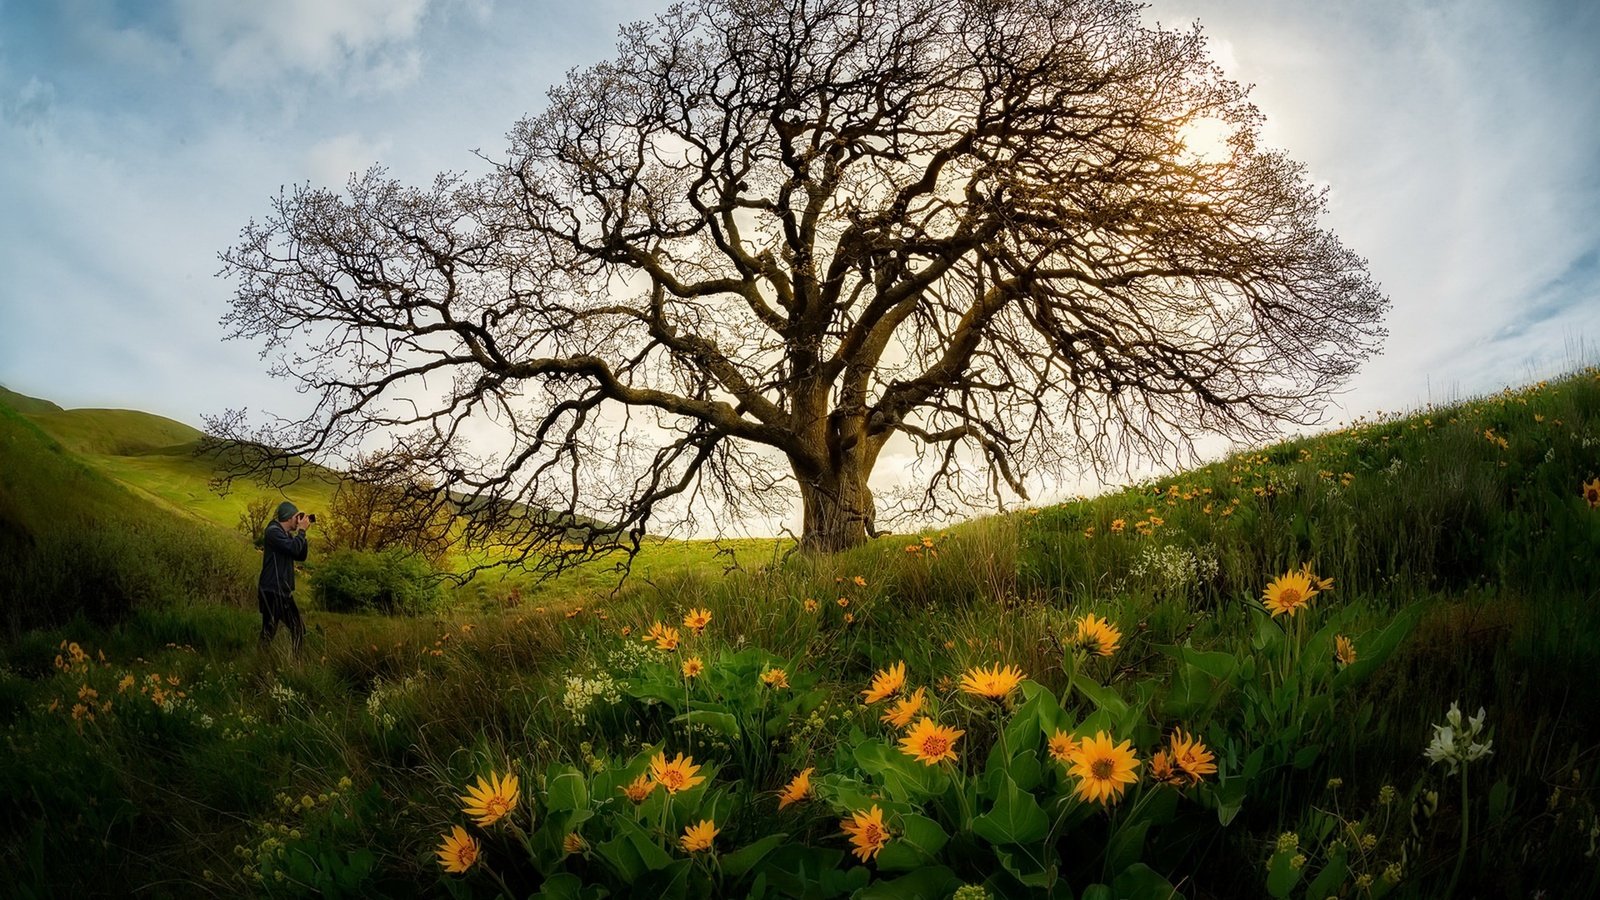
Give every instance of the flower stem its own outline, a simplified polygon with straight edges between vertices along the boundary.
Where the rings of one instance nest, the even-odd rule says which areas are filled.
[[[1467,766],[1463,764],[1461,768],[1461,836],[1456,863],[1445,896],[1453,898],[1463,868],[1468,849],[1469,827],[1469,819]]]

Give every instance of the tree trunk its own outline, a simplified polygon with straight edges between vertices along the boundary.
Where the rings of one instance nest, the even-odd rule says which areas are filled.
[[[801,550],[811,553],[833,553],[864,544],[874,529],[875,510],[872,495],[867,485],[868,470],[858,460],[848,459],[829,471],[813,474],[796,471],[803,503],[804,519]]]

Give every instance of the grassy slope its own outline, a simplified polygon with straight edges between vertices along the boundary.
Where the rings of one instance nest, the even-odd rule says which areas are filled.
[[[62,409],[51,402],[6,391],[0,395],[0,407],[8,406],[56,445],[55,455],[72,461],[76,479],[86,470],[96,472],[160,509],[190,517],[225,530],[234,530],[251,501],[291,499],[304,511],[329,510],[337,487],[337,474],[313,465],[301,480],[280,489],[247,482],[236,483],[226,495],[219,495],[210,485],[214,472],[212,459],[197,452],[202,433],[185,424],[141,411],[109,409]],[[541,584],[524,575],[490,569],[457,595],[468,600],[494,606],[514,590],[520,598],[533,604],[583,602],[613,592],[621,578],[614,559],[589,564]],[[693,541],[650,540],[634,563],[633,572],[643,582],[699,569],[770,560],[789,543],[771,540]],[[56,468],[35,468],[28,459],[5,460],[7,471],[35,473],[26,479],[30,491],[41,497],[76,497],[81,491],[71,482],[61,482]],[[126,495],[117,493],[116,508],[131,512]],[[487,560],[475,556],[461,565],[481,564]],[[0,501],[0,517],[6,516],[5,503]]]
[[[1189,873],[1188,896],[1259,896],[1264,851],[1279,831],[1299,830],[1309,849],[1322,808],[1358,818],[1384,783],[1401,789],[1390,832],[1405,832],[1407,805],[1429,787],[1442,791],[1396,896],[1437,896],[1453,860],[1457,805],[1419,756],[1430,726],[1452,700],[1490,707],[1497,752],[1475,794],[1475,837],[1505,851],[1470,863],[1466,882],[1501,896],[1600,886],[1573,851],[1600,795],[1600,699],[1583,688],[1599,665],[1600,515],[1584,506],[1577,486],[1600,473],[1600,381],[1587,374],[1546,389],[1500,396],[1264,449],[1112,496],[963,525],[937,543],[938,557],[889,538],[836,558],[724,575],[685,556],[681,568],[572,618],[524,611],[454,623],[313,614],[312,661],[286,671],[248,653],[250,616],[208,608],[142,617],[115,631],[39,633],[6,653],[13,671],[43,673],[59,639],[93,640],[112,658],[101,683],[127,670],[172,672],[196,692],[197,712],[157,718],[154,736],[119,724],[77,735],[46,702],[78,691],[79,678],[0,679],[0,708],[24,722],[18,757],[58,777],[26,781],[21,816],[0,823],[18,838],[0,860],[20,867],[22,884],[180,884],[185,892],[226,894],[246,887],[234,846],[260,847],[264,825],[306,828],[306,850],[373,850],[379,871],[362,883],[380,894],[438,890],[428,851],[438,829],[457,819],[453,796],[472,774],[517,758],[540,772],[549,760],[628,755],[640,737],[624,723],[576,728],[559,705],[565,675],[599,670],[623,623],[636,628],[705,605],[715,614],[708,661],[738,645],[763,647],[835,696],[834,713],[865,728],[854,697],[874,667],[902,658],[920,682],[993,660],[1016,661],[1035,680],[1068,697],[1056,639],[1065,612],[1098,611],[1123,627],[1124,649],[1094,672],[1124,696],[1151,689],[1161,710],[1173,670],[1156,646],[1176,642],[1247,658],[1256,626],[1249,610],[1268,576],[1308,560],[1339,586],[1316,606],[1314,625],[1338,626],[1365,649],[1404,610],[1418,621],[1402,650],[1346,701],[1305,767],[1284,765],[1235,825],[1145,857],[1161,871]],[[1188,719],[1235,773],[1243,756],[1223,743],[1268,744],[1282,735],[1247,732],[1231,697],[1210,722]],[[272,795],[318,795],[345,774],[358,787],[333,813],[284,811]],[[52,878],[54,853],[104,858],[100,841],[134,852],[84,875]],[[770,790],[799,762],[786,756],[741,763],[752,789]],[[396,724],[378,728],[369,698],[410,677],[420,686],[384,701]],[[1215,574],[1174,578],[1176,550],[1216,562]],[[52,849],[26,850],[45,809],[65,825],[51,832]],[[810,819],[804,839],[837,846],[835,819]],[[119,798],[115,808],[87,803],[73,779]],[[133,779],[115,758],[147,760],[152,740],[164,751]],[[761,831],[748,818],[729,824],[730,847]],[[847,593],[858,623],[847,627],[831,598]],[[300,700],[268,701],[272,684],[291,686]],[[1491,779],[1504,785],[1494,807],[1483,805]],[[1334,776],[1345,781],[1341,802],[1322,788]],[[820,614],[802,612],[805,596],[824,600]],[[194,724],[198,709],[217,720],[210,730]],[[126,827],[136,813],[149,830]]]
[[[134,495],[57,442],[27,416],[11,408],[0,397],[0,520],[31,533],[43,528],[82,527],[93,522],[134,513],[138,505]]]
[[[5,405],[16,411],[26,413],[53,412],[61,411],[61,407],[49,401],[31,397],[12,391],[0,385],[0,403]]]

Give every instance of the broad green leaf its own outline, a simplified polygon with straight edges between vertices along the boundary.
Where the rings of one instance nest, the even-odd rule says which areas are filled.
[[[575,766],[563,764],[552,764],[546,771],[546,807],[553,812],[569,811],[585,808],[588,803],[587,781]]]
[[[1027,887],[1046,888],[1056,884],[1059,879],[1059,873],[1055,865],[1043,869],[1034,857],[1024,853],[1015,853],[996,848],[996,855],[1007,872]]]
[[[1116,897],[1128,900],[1184,900],[1183,895],[1177,891],[1170,881],[1142,862],[1136,862],[1124,869],[1113,881],[1112,889]]]
[[[582,893],[582,881],[576,875],[569,873],[558,873],[545,879],[541,886],[541,890],[532,896],[532,900],[580,900]]]
[[[1104,866],[1106,871],[1115,872],[1122,871],[1139,860],[1142,855],[1143,846],[1151,823],[1146,819],[1128,825],[1118,830],[1107,843]]]
[[[881,851],[875,859],[878,869],[886,871],[900,871],[916,869],[933,865],[939,852],[948,841],[948,836],[937,822],[924,816],[912,814],[900,817],[896,824],[899,831]]]
[[[675,724],[701,725],[729,737],[736,738],[741,737],[741,732],[737,719],[731,714],[725,711],[708,709],[692,709],[675,717],[671,721]]]
[[[998,799],[990,811],[973,819],[972,831],[992,844],[1024,844],[1042,840],[1049,831],[1049,818],[1032,794],[1021,790],[1007,775],[1002,782]]]
[[[635,887],[638,896],[676,900],[687,900],[689,896],[702,897],[708,893],[711,886],[703,874],[697,879],[693,861],[689,859],[676,859],[666,867],[647,873]],[[697,880],[703,882],[691,891],[691,884]]]
[[[960,880],[950,868],[940,866],[925,868],[892,880],[876,882],[857,892],[854,896],[858,900],[944,900],[961,884]]]
[[[1275,898],[1286,898],[1301,879],[1303,874],[1303,866],[1297,867],[1292,864],[1298,851],[1292,849],[1276,853],[1271,859],[1268,868],[1267,887],[1269,894]]]
[[[781,832],[766,836],[753,843],[720,857],[720,866],[725,876],[736,880],[742,877],[764,859],[787,838],[787,834]]]
[[[948,779],[942,769],[919,762],[899,749],[880,741],[866,741],[855,747],[854,758],[862,769],[881,780],[886,793],[893,799],[907,802],[918,801],[942,793],[945,789]]]
[[[1327,863],[1307,889],[1305,896],[1313,898],[1324,898],[1337,895],[1339,887],[1343,885],[1349,872],[1346,857],[1346,851],[1337,847],[1332,853]]]
[[[1120,719],[1126,715],[1129,709],[1128,705],[1114,690],[1103,686],[1080,674],[1075,674],[1072,678],[1072,685],[1099,710],[1107,713],[1114,719]]]
[[[1366,637],[1356,642],[1357,661],[1335,675],[1334,688],[1338,690],[1360,683],[1387,660],[1414,626],[1422,611],[1421,605],[1408,608],[1396,614],[1394,620],[1382,631],[1376,635]]]

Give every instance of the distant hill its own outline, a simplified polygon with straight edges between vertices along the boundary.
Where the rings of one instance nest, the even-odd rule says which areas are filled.
[[[17,412],[25,413],[58,412],[63,409],[52,402],[27,396],[10,390],[0,385],[0,403]]]
[[[194,444],[204,436],[199,430],[171,419],[141,411],[121,409],[79,409],[22,411],[59,442],[74,452],[109,455],[130,455]]]
[[[0,630],[16,634],[28,628],[59,623],[80,614],[101,622],[115,621],[140,604],[181,602],[199,597],[242,603],[257,556],[243,536],[125,483],[96,462],[102,457],[76,453],[41,427],[34,417],[60,417],[60,409],[26,415],[0,400]]]
[[[210,486],[215,474],[213,457],[199,452],[204,433],[190,425],[147,412],[123,409],[64,409],[54,403],[0,388],[0,403],[55,444],[54,453],[65,456],[105,477],[134,499],[232,531],[251,501],[262,498],[291,499],[301,508],[313,511],[329,508],[339,475],[317,466],[308,466],[299,481],[280,489],[249,482],[238,482],[226,496],[219,496]],[[41,472],[33,481],[38,492],[55,493],[53,477]],[[2,452],[0,460],[9,463]]]

